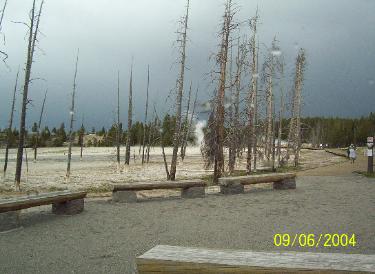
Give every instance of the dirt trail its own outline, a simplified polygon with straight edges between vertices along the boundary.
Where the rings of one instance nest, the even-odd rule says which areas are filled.
[[[364,153],[362,149],[357,150],[357,158],[354,164],[351,163],[349,159],[341,158],[344,160],[341,162],[335,163],[331,165],[320,167],[313,169],[301,171],[297,173],[300,176],[343,176],[350,175],[356,171],[365,171],[367,168],[367,157],[365,157],[363,153]],[[331,151],[343,154],[342,150],[336,149]]]

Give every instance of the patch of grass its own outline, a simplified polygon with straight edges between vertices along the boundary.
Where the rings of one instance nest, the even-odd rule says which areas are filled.
[[[352,173],[354,173],[370,178],[375,178],[375,173],[370,173],[363,171],[355,171]]]
[[[283,166],[285,167],[280,167],[276,169],[276,172],[279,173],[290,172],[294,172],[302,170],[303,168],[300,166],[294,167],[296,166]]]
[[[84,190],[85,191],[89,193],[99,193],[112,192],[112,186],[111,184],[107,184],[105,185],[95,186],[85,187]]]

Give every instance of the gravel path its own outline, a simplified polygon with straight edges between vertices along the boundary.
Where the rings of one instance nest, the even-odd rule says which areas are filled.
[[[298,172],[298,176],[341,176],[345,175],[346,176],[350,176],[353,172],[358,171],[367,171],[368,160],[366,156],[364,156],[364,152],[363,148],[357,150],[357,158],[354,164],[347,158],[342,157],[338,156],[342,160],[333,163],[333,161],[325,166],[322,166],[318,168],[314,168],[304,171]],[[344,153],[346,152],[338,149],[333,149],[334,152],[339,153]],[[331,154],[325,153],[326,156]],[[319,159],[323,159],[320,156]]]
[[[87,199],[86,209],[82,214],[68,217],[51,215],[49,207],[39,207],[21,215],[22,228],[5,233],[0,233],[0,273],[135,273],[135,263],[134,258],[158,244],[162,244],[216,248],[227,248],[251,250],[289,250],[375,254],[375,179],[370,179],[355,175],[330,177],[310,176],[299,177],[296,190],[279,191],[269,190],[253,190],[249,193],[231,196],[209,195],[205,198],[187,200],[177,199],[150,201],[131,204],[115,204],[107,200]],[[357,247],[337,248],[278,248],[273,246],[273,234],[278,233],[356,233],[358,240]]]

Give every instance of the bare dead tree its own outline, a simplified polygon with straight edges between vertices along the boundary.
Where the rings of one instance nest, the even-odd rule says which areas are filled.
[[[44,2],[44,0],[42,0],[38,12],[36,9],[35,0],[33,0],[32,8],[30,14],[30,22],[28,26],[29,35],[28,40],[27,56],[26,60],[25,75],[22,100],[21,110],[19,140],[18,146],[16,168],[15,179],[16,189],[20,190],[21,175],[22,169],[22,163],[24,147],[25,136],[26,128],[25,130],[26,120],[27,105],[29,102],[28,95],[31,73],[36,42],[39,29],[40,20]]]
[[[132,84],[133,78],[133,62],[132,60],[131,68],[129,86],[129,90],[128,109],[128,129],[127,136],[126,149],[125,164],[128,165],[130,164],[130,154],[131,138],[132,118],[132,99],[133,93],[132,88],[133,88]]]
[[[185,144],[185,140],[187,137],[188,126],[189,116],[190,105],[192,88],[192,82],[191,80],[190,84],[188,96],[188,100],[187,104],[186,111],[183,124],[183,128],[181,134],[182,141],[181,144],[180,152],[180,156],[183,162],[185,156],[184,153],[185,152],[184,148]]]
[[[5,12],[7,5],[8,0],[5,0],[4,3],[3,8],[1,9],[0,24],[0,34],[2,30],[2,24],[5,13]]]
[[[79,50],[78,48],[75,65],[75,69],[73,83],[73,87],[71,103],[70,114],[70,124],[68,138],[69,142],[68,153],[67,167],[66,178],[68,179],[70,178],[71,170],[71,158],[72,152],[73,134],[74,114],[75,108],[75,104],[76,84],[77,73],[78,69],[79,54]]]
[[[228,70],[229,75],[227,78],[227,84],[229,91],[229,104],[227,112],[228,114],[228,123],[229,131],[227,135],[228,142],[227,147],[228,145],[228,156],[229,160],[228,162],[229,172],[231,175],[234,169],[236,153],[235,152],[235,146],[234,133],[235,129],[234,122],[234,103],[235,97],[234,86],[236,81],[232,79],[234,78],[233,71],[233,41],[230,41],[229,49],[230,53],[229,66],[229,72]]]
[[[143,137],[142,154],[142,164],[144,164],[145,160],[145,155],[146,137],[146,127],[148,112],[148,105],[149,93],[150,75],[149,66],[148,64],[147,77],[147,85],[146,98],[145,113]],[[149,130],[150,131],[150,127]],[[150,132],[148,133],[150,134]]]
[[[252,75],[252,78],[255,78],[254,100],[254,121],[252,126],[252,130],[251,130],[253,138],[253,159],[254,157],[253,171],[256,172],[257,170],[258,147],[258,139],[259,131],[258,126],[259,128],[258,121],[258,81],[259,75],[258,71],[259,65],[258,67],[259,61],[259,40],[258,43],[256,54],[256,69],[255,72],[257,73]],[[251,154],[249,158],[251,162]],[[251,173],[251,165],[249,169]]]
[[[120,115],[120,73],[118,70],[117,88],[117,124],[116,139],[117,157],[117,170],[120,171],[120,138],[121,134]]]
[[[217,56],[217,62],[220,68],[220,75],[217,92],[216,109],[216,139],[217,145],[215,156],[215,160],[213,181],[217,183],[219,178],[221,177],[224,170],[224,155],[223,151],[224,139],[224,131],[225,111],[224,104],[226,85],[228,54],[230,33],[234,30],[236,26],[233,22],[233,18],[235,14],[233,7],[232,0],[227,0],[225,6],[225,10],[221,33],[221,41],[220,48],[219,52]]]
[[[10,140],[12,132],[13,122],[14,113],[16,97],[18,81],[19,73],[19,69],[17,72],[15,84],[13,92],[13,95],[11,107],[10,116],[7,132],[7,139],[5,151],[4,168],[4,172],[3,176],[5,180],[6,177],[6,173],[8,164],[8,159],[10,143],[11,140]]]
[[[183,31],[178,33],[182,36],[178,40],[180,43],[180,48],[181,52],[180,59],[180,70],[178,79],[176,85],[177,89],[176,102],[176,119],[174,135],[173,142],[173,150],[170,170],[170,174],[169,179],[173,181],[175,180],[177,164],[178,151],[181,139],[181,118],[182,100],[184,85],[185,68],[186,56],[187,32],[188,27],[189,9],[190,0],[187,0],[186,13],[181,23],[183,24]]]
[[[41,124],[44,111],[46,99],[48,90],[46,90],[45,93],[44,97],[40,114],[39,119],[36,135],[34,147],[34,162],[36,162],[37,158],[37,151],[38,147]]]
[[[269,54],[265,63],[265,70],[264,68],[266,87],[266,118],[265,151],[265,155],[268,161],[272,153],[273,143],[272,145],[273,133],[273,119],[274,99],[273,84],[274,80],[275,66],[276,57],[279,51],[276,43],[277,43],[276,37],[274,37],[272,44],[271,52]]]
[[[85,131],[84,126],[84,117],[82,117],[82,121],[81,126],[79,139],[80,141],[80,160],[84,159],[83,158],[83,154],[84,138]]]
[[[275,127],[276,123],[275,114],[275,103],[273,103],[272,118],[272,128],[271,145],[271,155],[272,153],[271,165],[272,171],[275,171],[275,156],[276,151],[275,140]]]
[[[150,157],[150,153],[151,145],[154,145],[150,142],[154,142],[154,133],[157,127],[157,119],[155,118],[153,123],[150,122],[149,125],[150,130],[148,136],[147,148],[146,153],[146,162],[149,163]]]
[[[252,160],[252,156],[254,153],[254,170],[256,170],[256,159],[257,149],[256,142],[257,138],[256,129],[257,100],[258,71],[258,52],[256,43],[257,27],[258,20],[259,18],[257,9],[255,16],[250,20],[250,27],[252,34],[250,41],[250,62],[251,80],[251,84],[248,96],[248,107],[247,105],[248,113],[248,127],[249,137],[247,140],[247,161],[246,170],[247,174],[250,174],[252,170],[251,164]]]
[[[186,149],[188,141],[190,135],[193,122],[193,118],[194,118],[197,101],[198,90],[200,90],[197,87],[195,97],[193,105],[193,109],[190,117],[190,121],[188,122],[187,131],[186,135],[185,136],[183,147],[183,154],[181,156],[183,161],[186,155]]]
[[[2,34],[2,24],[5,13],[5,12],[7,5],[8,0],[5,0],[4,3],[2,10],[1,8],[0,24],[0,34]],[[3,61],[5,64],[6,66],[6,63],[5,62],[8,57],[8,54],[5,52],[1,50],[0,49],[0,54],[3,55]],[[5,35],[4,37],[4,45],[5,43]]]
[[[234,109],[231,133],[232,136],[230,142],[230,147],[232,151],[229,158],[229,172],[232,174],[234,171],[235,164],[237,155],[241,147],[240,140],[240,93],[242,89],[241,83],[243,71],[244,70],[245,60],[247,53],[245,40],[241,43],[239,37],[238,40],[236,62],[236,71],[234,85],[235,85],[235,89],[233,105]]]
[[[279,167],[282,166],[282,156],[281,158],[282,150],[281,146],[282,134],[283,126],[284,106],[284,63],[282,60],[281,65],[281,75],[280,100],[279,114],[278,135],[277,153],[278,157],[278,165]]]
[[[155,140],[154,135],[156,132],[158,124],[157,112],[156,111],[156,107],[154,104],[154,112],[153,123],[150,122],[150,130],[148,136],[147,148],[146,155],[147,155],[146,160],[147,158],[146,162],[149,163],[150,157],[150,153],[151,145],[154,145],[157,138]]]
[[[215,159],[217,146],[216,138],[217,136],[216,132],[215,111],[216,110],[214,104],[213,107],[209,115],[206,129],[204,133],[204,139],[201,145],[201,153],[203,157],[204,161],[204,167],[207,169],[213,166],[215,167],[216,163]]]
[[[289,131],[288,142],[288,152],[291,147],[294,154],[294,165],[296,168],[299,164],[299,158],[301,142],[301,114],[302,94],[302,90],[304,77],[304,73],[306,62],[305,50],[301,48],[297,56],[296,63],[294,85],[292,100],[292,114]],[[289,158],[289,151],[287,156]]]

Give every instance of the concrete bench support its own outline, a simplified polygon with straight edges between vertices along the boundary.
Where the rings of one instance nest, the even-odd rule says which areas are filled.
[[[137,202],[137,198],[136,191],[116,191],[115,193],[114,191],[112,197],[114,202],[126,203]]]
[[[203,187],[192,187],[188,188],[182,189],[181,193],[181,197],[184,198],[194,198],[205,197],[205,188]]]
[[[286,179],[279,182],[274,182],[273,185],[273,189],[281,190],[292,189],[296,189],[296,183],[295,179]]]
[[[82,198],[83,199],[78,199],[69,201],[54,203],[52,205],[52,211],[54,214],[61,215],[73,215],[81,213],[84,209],[84,199]]]
[[[4,213],[0,213],[0,232],[2,232],[17,228],[19,225],[18,212],[6,212]]]
[[[231,183],[233,184],[225,185],[221,185],[220,188],[220,193],[223,194],[239,194],[244,193],[244,185],[240,183]]]
[[[286,189],[296,189],[296,173],[271,173],[269,174],[251,175],[245,176],[231,177],[227,177],[219,178],[220,192],[223,194],[235,194],[244,193],[244,185],[250,185],[266,183],[273,183],[273,189],[277,189],[281,190]]]
[[[165,190],[163,189],[172,190],[181,190],[181,198],[188,198],[205,197],[205,192],[206,182],[200,179],[194,179],[192,180],[170,181],[164,181],[145,183],[140,182],[127,184],[115,184],[113,188],[112,196],[113,202],[136,202],[137,200],[136,191],[160,190]]]

